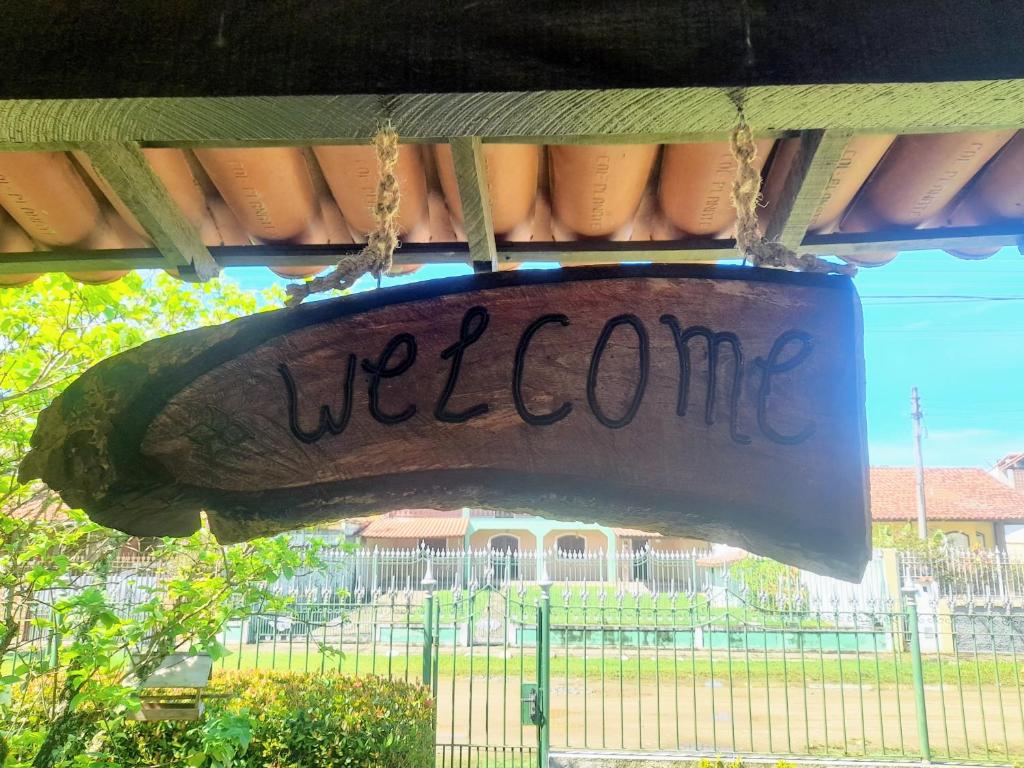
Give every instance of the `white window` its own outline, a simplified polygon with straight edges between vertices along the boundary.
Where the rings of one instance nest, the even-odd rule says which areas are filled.
[[[971,546],[971,539],[967,534],[959,531],[950,531],[945,533],[945,541],[949,547],[957,549],[969,550]]]
[[[519,549],[519,538],[513,535],[504,534],[494,536],[490,539],[489,548],[493,551],[501,553],[511,552],[516,553]]]

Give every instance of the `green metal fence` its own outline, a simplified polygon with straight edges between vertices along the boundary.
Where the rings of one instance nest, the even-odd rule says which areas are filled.
[[[935,760],[1011,760],[1024,754],[1024,606],[956,613],[928,601],[881,602],[855,607],[802,605],[799,599],[761,604],[730,593],[665,593],[578,583],[552,586],[548,600],[542,587],[527,585],[498,589],[436,590],[432,587],[373,595],[366,602],[295,606],[288,617],[254,617],[246,630],[224,640],[234,652],[224,663],[230,666],[312,670],[334,667],[355,674],[374,674],[425,681],[436,696],[439,766],[538,766],[548,750],[644,750],[850,757],[918,757]]]
[[[221,640],[231,653],[218,663],[227,668],[315,671],[330,669],[424,682],[436,699],[438,766],[543,766],[550,750],[664,751],[943,760],[1012,761],[1024,758],[1024,600],[955,600],[921,587],[896,600],[870,594],[814,592],[794,583],[758,595],[740,592],[726,580],[680,591],[653,583],[565,581],[552,585],[523,580],[486,585],[435,579],[428,560],[418,582],[359,584],[354,590],[300,585],[284,614],[259,613],[227,628]]]

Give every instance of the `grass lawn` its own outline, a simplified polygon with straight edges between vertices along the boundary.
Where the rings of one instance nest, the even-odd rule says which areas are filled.
[[[655,652],[605,648],[603,656],[600,649],[591,649],[585,657],[579,649],[567,654],[552,650],[552,678],[636,680],[727,682],[745,686],[747,681],[779,683],[822,683],[912,685],[910,656],[854,654],[823,656],[813,653],[748,657],[741,651],[667,651]],[[217,663],[217,668],[310,671],[337,669],[349,674],[374,674],[412,680],[422,680],[423,658],[420,649],[412,649],[408,657],[397,644],[390,656],[382,645],[374,655],[369,644],[356,653],[350,649],[344,656],[319,652],[314,645],[308,652],[303,647],[280,645],[276,649],[247,647]],[[479,676],[533,679],[536,675],[536,659],[532,648],[493,647],[479,647],[472,653],[465,649],[442,648],[436,663],[441,678]],[[1024,666],[1011,660],[971,660],[947,658],[924,660],[924,684],[948,687],[996,684],[1024,691]]]
[[[599,626],[674,626],[680,628],[713,622],[717,625],[813,628],[827,628],[836,626],[840,617],[828,612],[802,614],[798,617],[773,610],[749,606],[733,596],[728,606],[712,606],[704,595],[691,596],[679,593],[652,594],[646,591],[634,591],[630,585],[556,585],[550,589],[552,624]],[[442,624],[487,618],[488,612],[506,615],[520,623],[535,624],[542,593],[536,584],[527,584],[520,588],[514,587],[501,591],[482,589],[470,593],[441,590],[433,596]],[[417,601],[408,606],[408,620],[412,623],[422,623],[425,603]],[[391,610],[391,598],[383,597],[376,602],[378,615],[382,616]],[[398,600],[395,608],[404,609],[405,604]],[[360,608],[363,613],[374,610],[371,606]]]

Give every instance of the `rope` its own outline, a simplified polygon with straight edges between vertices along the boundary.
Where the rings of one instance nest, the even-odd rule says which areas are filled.
[[[394,251],[399,247],[398,215],[400,203],[399,183],[394,173],[398,158],[398,135],[389,122],[381,128],[374,137],[378,163],[379,177],[374,213],[377,229],[368,236],[367,243],[359,253],[342,257],[332,272],[303,283],[288,286],[287,306],[296,307],[308,296],[333,290],[346,290],[367,272],[378,279],[392,267]],[[732,153],[738,165],[732,192],[732,202],[737,213],[736,244],[739,252],[756,266],[801,271],[854,275],[857,267],[832,263],[811,254],[797,254],[782,243],[768,240],[759,233],[757,210],[760,203],[761,176],[754,164],[757,153],[751,130],[742,116],[731,137]]]
[[[732,192],[732,201],[737,213],[736,246],[745,259],[749,257],[754,266],[810,272],[834,273],[850,275],[856,274],[856,266],[831,263],[811,254],[797,254],[779,241],[768,241],[759,231],[757,209],[760,203],[760,192],[761,176],[754,164],[757,153],[751,130],[742,116],[740,122],[734,130],[731,137],[732,153],[737,163],[737,171]]]
[[[308,296],[333,290],[344,290],[350,287],[363,275],[369,273],[378,279],[392,267],[394,250],[399,247],[399,234],[398,215],[400,203],[400,191],[398,181],[394,173],[399,151],[398,135],[389,122],[381,128],[374,137],[374,145],[376,149],[379,175],[376,200],[373,211],[377,229],[369,234],[366,245],[359,253],[342,257],[332,272],[303,283],[287,286],[288,299],[286,303],[290,307],[298,306]]]

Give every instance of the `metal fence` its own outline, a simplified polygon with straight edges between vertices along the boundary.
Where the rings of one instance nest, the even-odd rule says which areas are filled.
[[[564,582],[550,587],[384,592],[363,603],[294,606],[288,615],[250,619],[260,630],[225,634],[224,643],[235,652],[222,663],[235,668],[269,668],[314,671],[330,667],[356,674],[375,674],[428,682],[437,700],[439,765],[534,765],[544,735],[551,750],[653,750],[943,759],[1010,759],[1024,754],[1024,630],[984,612],[945,614],[925,597],[902,603],[888,601],[847,607],[815,605],[768,610],[728,593],[653,593],[640,585],[627,589]],[[538,729],[523,712],[524,684],[537,684],[545,726]]]
[[[479,550],[439,550],[362,549],[349,553],[338,550],[329,550],[336,557],[334,570],[343,573],[351,591],[417,588],[426,573],[428,562],[439,589],[499,588],[523,582],[536,582],[542,572],[555,581],[599,583],[639,582],[650,589],[698,590],[706,588],[719,578],[722,568],[705,561],[710,553],[702,550],[670,551],[655,550],[567,552],[554,549],[540,551],[483,549]]]
[[[702,568],[699,553],[603,559],[600,578],[582,578],[594,565],[572,570],[569,556],[560,581],[545,580],[546,562],[491,553],[326,552],[329,568],[281,582],[275,587],[290,598],[287,610],[273,614],[258,612],[226,628],[221,640],[232,654],[218,662],[225,669],[338,670],[357,675],[372,674],[429,684],[437,702],[438,766],[536,766],[553,750],[662,750],[682,752],[1013,761],[1024,755],[1024,600],[956,601],[926,578],[907,596],[894,598],[878,557],[859,586],[786,570],[782,581],[755,594],[728,568]],[[128,611],[144,570],[137,567],[109,586]]]
[[[1024,559],[1011,557],[1007,552],[998,550],[967,550],[951,548],[938,553],[925,554],[912,552],[900,553],[899,559],[904,579],[914,581],[926,579],[935,581],[944,596],[970,601],[985,601],[1024,600]]]
[[[707,550],[663,551],[659,550],[566,552],[555,549],[537,551],[394,549],[350,549],[343,546],[328,546],[319,550],[326,567],[279,583],[282,594],[298,596],[344,592],[353,595],[418,588],[429,567],[439,590],[500,588],[536,582],[541,574],[558,583],[639,584],[651,591],[703,592],[724,587],[741,592],[746,589],[743,578],[736,573],[737,560],[724,559]],[[997,604],[1010,600],[1024,600],[1024,558],[1015,558],[1002,551],[970,551],[951,548],[937,553],[895,552],[899,584],[887,584],[880,552],[876,552],[861,581],[853,584],[793,568],[782,569],[776,581],[767,587],[765,596],[799,592],[819,601],[839,600],[843,605],[886,597],[907,583],[930,583],[944,597],[963,603]],[[121,562],[118,567],[134,577],[145,573],[145,559],[135,558]],[[765,559],[747,555],[742,562],[761,561]]]

